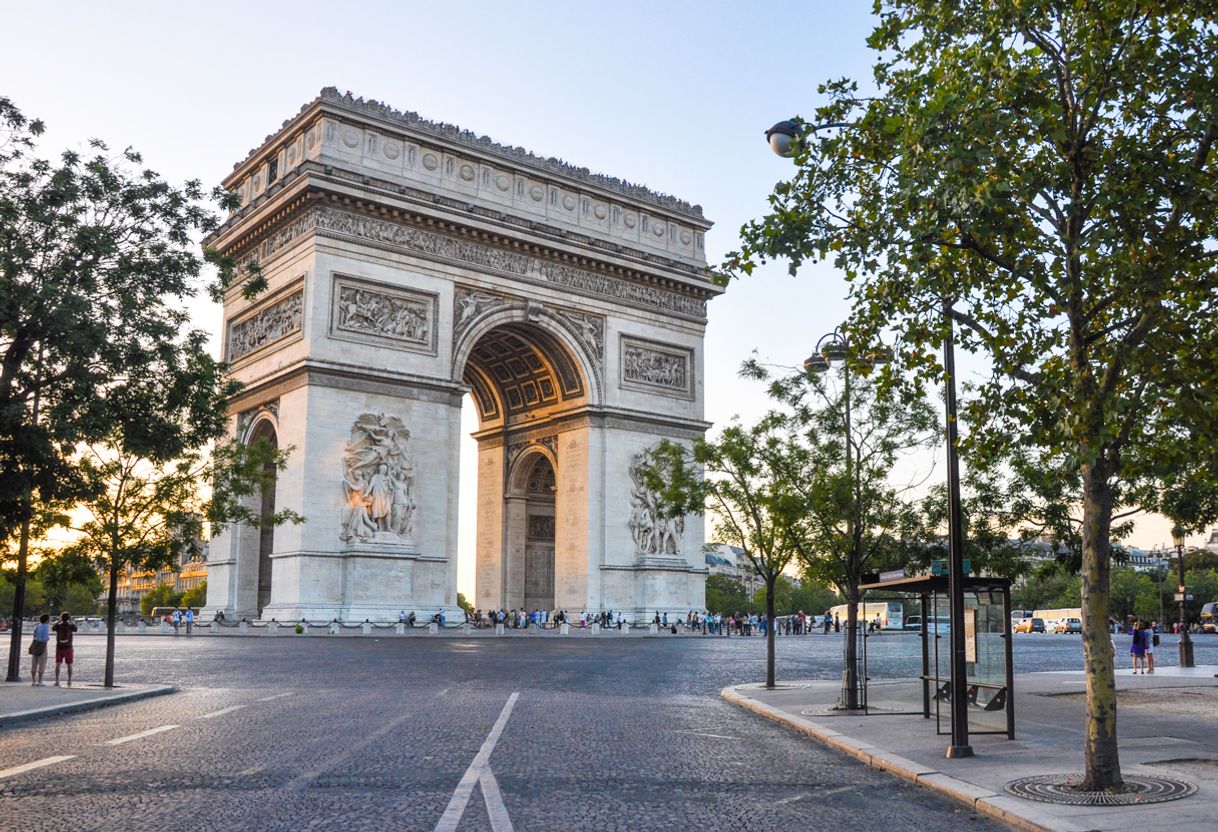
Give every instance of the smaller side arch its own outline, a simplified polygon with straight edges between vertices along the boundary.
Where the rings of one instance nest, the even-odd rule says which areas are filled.
[[[505,496],[513,496],[518,497],[527,495],[527,480],[539,456],[546,459],[554,472],[558,472],[558,463],[557,458],[552,449],[540,443],[533,443],[521,450],[511,462],[507,474],[505,486]]]

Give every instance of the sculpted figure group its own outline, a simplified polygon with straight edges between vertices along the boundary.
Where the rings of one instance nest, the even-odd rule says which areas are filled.
[[[346,501],[339,538],[345,542],[358,541],[366,542],[388,538],[394,542],[408,543],[413,539],[415,502],[413,465],[408,446],[410,434],[399,417],[380,414],[362,414],[354,424],[343,461],[344,467],[343,485]]]
[[[631,512],[629,524],[637,555],[680,555],[684,521],[684,517],[666,518],[660,513],[657,495],[646,487],[643,472],[646,462],[644,455],[640,453],[635,455],[629,471],[633,487],[631,497]]]

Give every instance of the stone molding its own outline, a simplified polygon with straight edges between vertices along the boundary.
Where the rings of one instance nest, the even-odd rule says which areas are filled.
[[[249,430],[258,419],[264,416],[268,417],[278,432],[279,399],[275,398],[243,411],[237,413],[237,437],[243,441],[247,440]]]
[[[706,317],[706,301],[654,286],[613,278],[573,266],[428,231],[397,222],[323,206],[316,209],[315,234],[356,239],[429,259],[546,285],[557,286],[583,294],[602,297],[655,312],[677,313],[704,322]]]
[[[694,399],[694,354],[692,349],[622,334],[619,340],[619,383],[622,388],[662,394],[688,399]]]
[[[336,273],[332,275],[331,306],[329,332],[331,338],[354,341],[436,355],[438,351],[438,294]]]
[[[413,112],[397,110],[381,102],[353,96],[350,92],[340,93],[336,87],[324,87],[317,97],[303,105],[295,116],[283,121],[279,133],[287,129],[299,118],[320,104],[357,115],[371,116],[445,143],[462,146],[516,165],[542,173],[555,174],[686,216],[704,224],[702,207],[618,178],[595,173],[586,168],[573,165],[553,157],[540,157],[521,147],[504,145],[454,125],[427,120]],[[250,150],[245,159],[233,165],[235,171],[257,156],[279,136],[275,133],[266,136],[262,145]],[[303,139],[309,148],[320,138],[315,135]]]

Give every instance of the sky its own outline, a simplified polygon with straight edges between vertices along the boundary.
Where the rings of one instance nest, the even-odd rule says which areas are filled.
[[[701,204],[715,226],[706,238],[711,265],[736,247],[740,225],[764,212],[771,187],[790,173],[790,163],[770,153],[761,134],[773,123],[817,106],[817,83],[847,75],[867,86],[872,57],[864,42],[874,23],[867,0],[747,3],[620,0],[601,4],[520,0],[513,2],[275,2],[8,3],[3,10],[5,47],[0,52],[0,91],[28,115],[46,121],[43,156],[96,139],[141,151],[147,165],[175,183],[195,178],[211,186],[327,85],[529,149]],[[770,264],[711,303],[706,339],[706,417],[720,426],[734,415],[757,416],[767,404],[756,385],[737,379],[737,368],[755,349],[764,361],[795,366],[848,314],[846,281],[829,266],[807,266],[793,279],[782,264]],[[459,584],[467,596],[472,593],[471,475],[462,476],[463,524]],[[1146,517],[1129,542],[1147,548],[1170,542],[1166,520]],[[192,305],[196,323],[219,336],[221,309],[201,300]],[[472,472],[472,446],[463,450],[463,469]]]

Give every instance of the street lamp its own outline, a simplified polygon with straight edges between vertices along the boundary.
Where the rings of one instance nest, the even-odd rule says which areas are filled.
[[[852,453],[854,449],[851,431],[851,376],[848,358],[850,344],[847,336],[839,327],[822,337],[818,342],[812,355],[804,361],[805,371],[817,373],[827,372],[835,362],[843,365],[843,393],[845,440],[845,461],[846,479],[852,491],[852,507],[847,521],[848,537],[852,541],[847,570],[850,587],[857,587],[861,574],[861,565],[858,561],[858,552],[853,543],[856,537],[856,513],[859,497],[855,479]],[[847,598],[850,605],[848,615],[852,612],[855,623],[854,633],[847,627],[846,668],[843,680],[844,695],[841,704],[847,710],[859,709],[859,684],[857,663],[858,597]],[[890,348],[881,346],[864,357],[867,367],[891,362],[892,354]]]
[[[1179,608],[1179,637],[1178,646],[1180,667],[1194,667],[1194,647],[1188,629],[1185,606],[1186,592],[1185,568],[1183,556],[1186,534],[1186,530],[1178,523],[1173,526],[1171,534],[1177,553],[1179,584],[1178,588]]]
[[[946,293],[941,301],[944,331],[945,411],[947,454],[949,569],[950,672],[951,742],[946,753],[948,758],[970,757],[974,754],[969,742],[967,688],[966,647],[964,630],[963,565],[963,536],[957,447],[958,443],[952,300]],[[844,122],[808,125],[795,118],[779,122],[765,132],[767,142],[776,154],[787,159],[796,156],[807,133],[823,129],[849,127],[853,125]],[[827,370],[827,357],[824,366],[813,355],[811,370]]]

